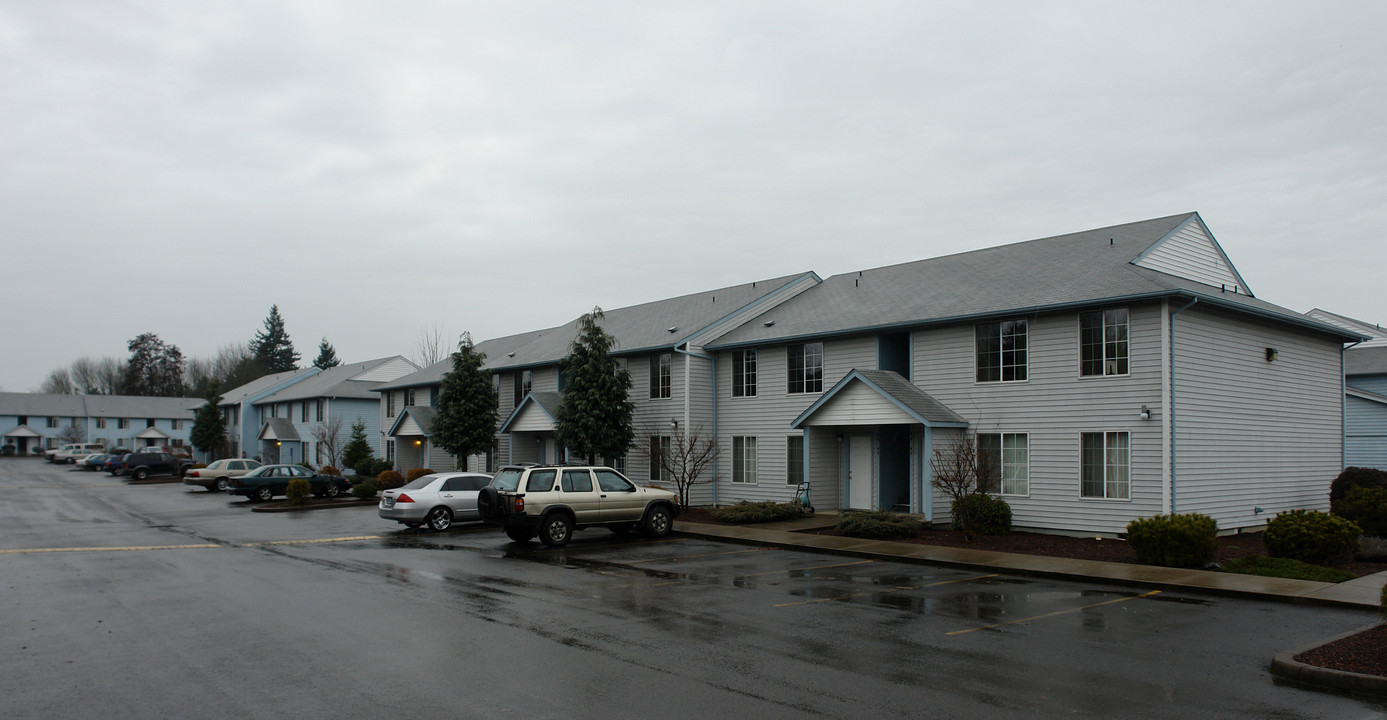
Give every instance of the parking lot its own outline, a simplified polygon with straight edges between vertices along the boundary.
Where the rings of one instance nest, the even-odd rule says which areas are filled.
[[[1311,718],[1381,718],[1385,705],[1279,685],[1265,670],[1274,652],[1327,638],[1374,622],[1369,613],[1036,579],[672,536],[659,542],[586,530],[563,550],[510,543],[499,531],[464,523],[445,533],[413,532],[377,518],[371,506],[293,513],[252,513],[248,502],[175,484],[131,486],[122,481],[24,459],[0,463],[0,569],[5,576],[3,717],[339,717],[790,717],[937,716]]]

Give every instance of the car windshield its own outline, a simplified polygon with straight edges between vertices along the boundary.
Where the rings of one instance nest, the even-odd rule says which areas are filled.
[[[491,483],[492,486],[502,491],[515,491],[518,487],[522,472],[520,469],[504,469],[497,473]]]
[[[430,474],[419,477],[400,488],[402,490],[418,490],[422,489],[440,477],[440,474]]]

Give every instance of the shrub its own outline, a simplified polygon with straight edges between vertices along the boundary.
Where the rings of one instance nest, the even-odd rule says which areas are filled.
[[[375,478],[382,472],[393,469],[392,463],[369,456],[351,466],[357,475],[366,478]]]
[[[189,469],[201,469],[207,467],[207,463],[197,462],[191,465]]]
[[[1332,583],[1344,582],[1355,577],[1352,572],[1325,567],[1287,558],[1270,558],[1258,555],[1253,555],[1230,560],[1220,563],[1220,571],[1232,573]]]
[[[925,524],[913,516],[885,511],[851,511],[841,513],[836,524],[836,531],[847,536],[872,539],[899,539],[917,536]]]
[[[285,493],[289,503],[295,505],[302,505],[306,503],[308,497],[311,493],[311,486],[309,482],[306,478],[294,478],[288,483]]]
[[[991,535],[1005,535],[1011,532],[1012,526],[1011,510],[1009,504],[1000,497],[984,493],[972,493],[950,503],[953,520],[951,526],[952,530]]]
[[[1350,488],[1354,486],[1358,487],[1387,489],[1387,471],[1371,468],[1349,467],[1331,482],[1330,495],[1331,502],[1345,498]]]
[[[802,516],[803,510],[799,503],[750,502],[743,500],[734,505],[713,509],[710,514],[715,520],[730,523],[758,523],[794,519]]]
[[[397,471],[393,470],[386,470],[377,475],[375,483],[379,489],[384,490],[398,488],[404,484],[403,476]]]
[[[1332,502],[1332,513],[1358,525],[1364,535],[1372,537],[1387,537],[1387,489],[1351,486],[1345,497]]]
[[[319,474],[333,476],[341,476],[341,472],[339,468],[331,465],[325,465],[320,469]]]
[[[1351,521],[1322,512],[1299,509],[1283,512],[1269,522],[1264,535],[1264,543],[1271,556],[1291,558],[1318,565],[1342,565],[1352,560],[1359,543],[1360,528]]]
[[[368,480],[352,486],[351,491],[352,495],[359,499],[369,499],[375,497],[379,489],[374,482]]]
[[[1193,514],[1161,515],[1133,520],[1127,525],[1127,540],[1141,563],[1172,567],[1200,567],[1213,562],[1218,545],[1216,521],[1205,515]]]
[[[405,476],[406,482],[411,482],[416,479],[423,476],[433,474],[434,470],[427,468],[414,468],[409,470]]]

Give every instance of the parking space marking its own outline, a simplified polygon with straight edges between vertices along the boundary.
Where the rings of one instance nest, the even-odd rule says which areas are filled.
[[[730,577],[743,578],[756,577],[768,575],[779,575],[797,572],[859,565],[880,562],[876,560],[864,560],[852,562],[815,566],[804,568],[791,568],[755,573],[736,573]],[[668,585],[681,584],[689,581],[680,580],[663,583],[655,583],[656,587]],[[708,576],[698,576],[700,580],[724,577],[723,575],[710,575]]]
[[[846,600],[859,597],[875,596],[899,592],[909,591],[963,582],[973,581],[997,577],[997,573],[982,575],[943,581],[916,586],[900,586],[886,590],[876,590],[818,599],[779,604],[773,606],[779,608]]]
[[[6,555],[19,554],[72,552],[103,552],[126,551],[167,550],[192,549],[206,549],[222,547],[217,544],[189,544],[187,545],[153,546],[96,547],[48,548],[11,549],[0,550],[0,554]]]
[[[1003,623],[949,632],[945,636],[953,636],[971,633],[976,631],[993,629],[1076,612],[1103,606],[1154,596],[1163,591],[1155,590],[1140,595],[1128,596],[1074,608],[1056,611],[1032,617],[1019,619]]]
[[[239,547],[255,547],[330,543],[384,539],[383,535],[366,535],[364,536],[353,536],[349,537],[270,541],[247,543],[240,544]]]

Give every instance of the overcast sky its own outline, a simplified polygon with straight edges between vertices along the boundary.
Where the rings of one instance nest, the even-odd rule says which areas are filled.
[[[82,356],[127,356],[126,341],[149,330],[195,357],[252,337],[274,303],[306,365],[325,336],[347,362],[413,352],[426,328],[484,339],[563,323],[599,304],[607,309],[808,270],[828,275],[1188,211],[1198,211],[1257,296],[1301,312],[1318,307],[1372,322],[1387,322],[1387,42],[1387,3],[847,2],[392,2],[0,0],[0,390],[35,391],[48,373]]]

